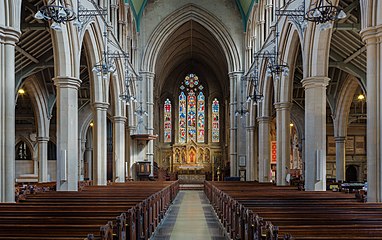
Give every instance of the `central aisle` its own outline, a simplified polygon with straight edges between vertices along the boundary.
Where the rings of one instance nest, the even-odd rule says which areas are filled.
[[[216,240],[223,240],[227,239],[224,235],[217,218],[203,191],[180,191],[169,210],[166,217],[156,231],[151,239],[156,240],[189,240],[207,240],[211,239]]]

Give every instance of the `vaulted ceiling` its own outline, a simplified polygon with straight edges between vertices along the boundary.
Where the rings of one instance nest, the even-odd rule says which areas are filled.
[[[139,32],[140,27],[140,23],[143,12],[146,5],[149,1],[150,0],[125,0],[125,4],[126,3],[130,5],[134,15],[136,21],[137,27],[137,31]],[[246,25],[248,18],[249,15],[254,4],[258,2],[258,0],[235,0],[236,3],[241,14],[244,28],[244,30],[246,29]]]

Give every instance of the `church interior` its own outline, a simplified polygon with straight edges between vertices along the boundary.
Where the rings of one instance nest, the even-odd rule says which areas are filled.
[[[0,217],[0,229],[8,230],[0,235],[0,239],[49,239],[49,232],[57,232],[56,239],[66,236],[64,232],[90,239],[171,239],[181,239],[184,231],[181,224],[200,224],[200,239],[293,239],[315,236],[319,239],[364,239],[382,239],[380,220],[382,196],[382,104],[382,3],[377,0],[74,0],[0,0]],[[360,218],[344,214],[331,224],[344,229],[354,224],[357,233],[345,230],[349,235],[337,236],[334,230],[296,227],[306,222],[304,209],[317,209],[309,214],[321,217],[320,212],[342,213],[350,210]],[[54,204],[59,204],[67,218],[60,216],[54,225],[44,225],[42,218],[56,214]],[[35,224],[28,236],[10,234],[23,224]],[[174,221],[170,214],[190,214],[191,222]],[[98,204],[109,211],[103,215],[89,215]],[[65,221],[80,224],[85,230],[75,230],[64,225]],[[296,217],[293,223],[282,217],[292,212]],[[26,220],[22,218],[23,211],[37,213]],[[37,208],[37,204],[46,205],[46,211]],[[316,226],[325,223],[316,221],[309,224]],[[323,219],[338,218],[326,214]],[[300,209],[292,204],[301,201]],[[367,211],[358,205],[371,207]],[[369,223],[371,231],[363,229]],[[369,211],[375,211],[375,215],[368,216]]]

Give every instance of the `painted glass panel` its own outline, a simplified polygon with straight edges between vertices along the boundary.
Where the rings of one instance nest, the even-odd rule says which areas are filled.
[[[171,101],[168,99],[166,99],[164,106],[164,142],[171,142],[171,135],[172,131],[171,120]]]
[[[188,140],[192,140],[196,141],[196,98],[195,94],[193,90],[192,90],[188,93],[187,104],[188,102],[187,111],[187,120],[188,136]]]
[[[203,143],[205,139],[204,137],[205,135],[205,98],[203,94],[203,92],[199,92],[198,98],[198,102],[197,117],[198,115],[197,124],[197,142]]]
[[[185,143],[186,141],[186,97],[183,91],[180,95],[179,98],[179,142],[181,143]]]
[[[216,98],[213,100],[212,107],[212,142],[219,142],[219,102]]]

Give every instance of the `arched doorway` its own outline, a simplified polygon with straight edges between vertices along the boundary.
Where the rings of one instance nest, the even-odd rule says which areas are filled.
[[[358,180],[358,172],[357,167],[353,165],[349,165],[346,169],[346,181],[349,182],[357,182]]]

